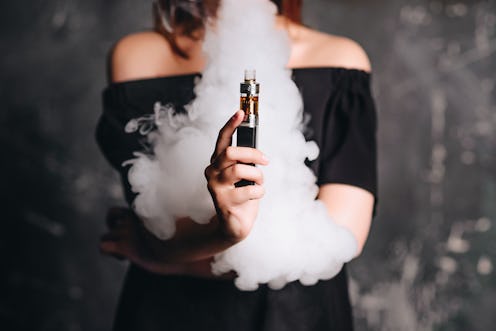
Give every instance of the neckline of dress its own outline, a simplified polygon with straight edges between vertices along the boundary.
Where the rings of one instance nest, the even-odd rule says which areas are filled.
[[[189,73],[185,73],[154,77],[133,79],[124,81],[114,82],[109,83],[109,87],[112,86],[117,86],[131,84],[149,82],[164,80],[184,79],[187,78],[201,77],[203,73],[199,72],[193,72]],[[370,72],[360,69],[341,67],[297,67],[289,69],[293,71],[312,71],[316,70],[337,71],[346,71],[353,72],[367,76],[371,76]]]

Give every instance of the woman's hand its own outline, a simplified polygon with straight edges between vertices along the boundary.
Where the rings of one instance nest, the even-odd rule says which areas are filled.
[[[210,165],[205,170],[205,176],[208,182],[208,188],[213,200],[216,209],[219,229],[229,242],[236,243],[247,237],[250,232],[257,215],[259,206],[259,199],[264,196],[263,179],[262,170],[249,164],[267,165],[268,161],[261,151],[253,148],[230,146],[233,133],[243,120],[244,113],[240,110],[228,121],[220,131]],[[236,188],[235,184],[243,179],[252,181],[256,184]]]
[[[108,231],[101,238],[100,245],[100,249],[102,253],[113,256],[120,259],[126,259],[148,271],[156,273],[162,273],[173,274],[179,271],[177,266],[161,263],[159,255],[159,250],[162,245],[160,241],[148,232],[133,211],[127,208],[114,207],[108,210],[106,220]]]
[[[102,253],[121,259],[126,259],[146,270],[153,273],[165,275],[177,274],[208,278],[213,278],[232,279],[235,275],[232,273],[225,274],[220,277],[212,274],[211,267],[212,258],[201,259],[193,262],[179,263],[165,263],[163,257],[167,255],[171,249],[166,245],[164,241],[159,240],[146,230],[141,221],[129,208],[112,207],[107,213],[107,222],[108,232],[102,236],[100,243],[100,249]],[[198,232],[198,225],[189,219],[178,220],[178,230],[184,232]]]

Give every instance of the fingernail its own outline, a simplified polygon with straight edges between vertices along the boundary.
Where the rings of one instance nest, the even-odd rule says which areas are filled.
[[[269,161],[269,160],[265,154],[262,154],[262,158],[267,164]]]

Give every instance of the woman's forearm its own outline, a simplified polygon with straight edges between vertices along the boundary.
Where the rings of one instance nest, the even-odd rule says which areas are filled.
[[[158,239],[144,229],[145,232],[144,237],[141,241],[145,249],[149,251],[153,256],[157,260],[167,264],[175,264],[188,263],[208,259],[234,245],[236,241],[224,234],[219,225],[217,216],[214,216],[208,224],[198,224],[189,218],[184,218],[177,220],[177,227],[175,236],[169,240],[163,241]]]
[[[373,211],[374,199],[373,195],[369,192],[363,189],[349,185],[341,184],[326,184],[321,187],[319,193],[319,198],[325,205],[328,211],[329,216],[338,224],[348,229],[354,236],[357,242],[357,249],[356,256],[360,255],[367,239],[371,223]]]
[[[166,275],[178,274],[183,275],[192,275],[200,277],[211,277],[220,278],[211,272],[210,264],[214,255],[223,251],[239,241],[226,235],[219,223],[216,216],[212,218],[209,224],[201,225],[188,218],[178,219],[176,235],[168,240],[160,240],[147,230],[142,222],[131,209],[119,207],[110,208],[107,214],[107,223],[109,230],[100,240],[100,249],[102,253],[121,258],[125,258],[149,272]],[[234,276],[229,273],[219,277],[230,279]]]

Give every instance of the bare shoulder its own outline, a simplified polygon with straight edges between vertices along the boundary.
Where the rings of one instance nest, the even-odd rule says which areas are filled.
[[[150,31],[145,31],[128,35],[119,40],[112,49],[110,54],[109,73],[111,82],[119,82],[140,79],[152,78],[178,74],[189,73],[188,71],[193,69],[188,67],[189,61],[174,53],[168,42],[163,36],[156,32]],[[190,47],[185,40],[178,41],[186,47]]]
[[[304,27],[300,27],[296,37],[293,41],[294,50],[291,61],[290,66],[297,67],[338,67],[362,70],[367,72],[371,72],[371,65],[368,56],[362,47],[356,42],[348,38],[324,33]]]

